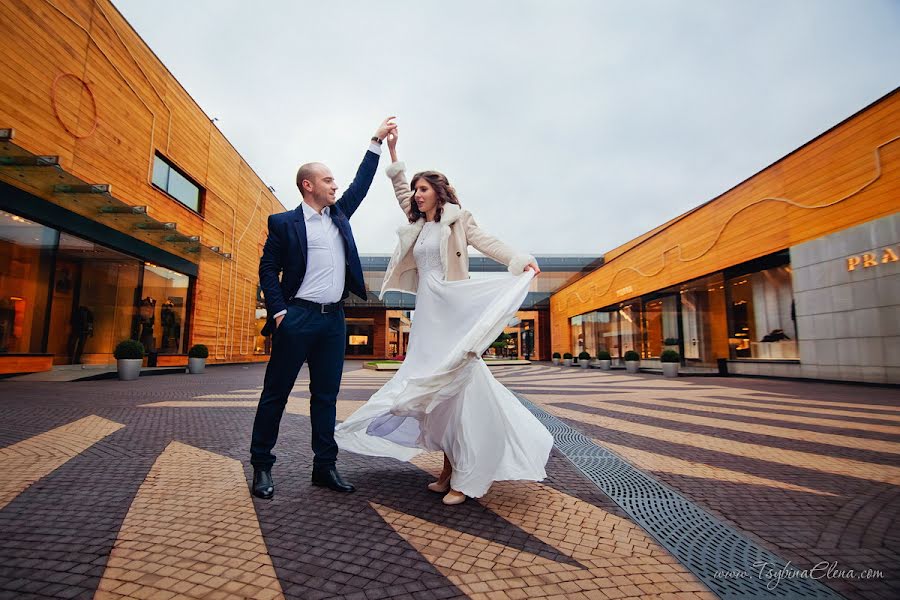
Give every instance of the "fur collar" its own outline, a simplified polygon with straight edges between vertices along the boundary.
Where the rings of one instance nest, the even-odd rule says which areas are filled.
[[[410,247],[424,226],[425,222],[425,218],[421,218],[415,222],[400,226],[396,231],[405,247]],[[443,212],[439,224],[443,227],[448,228],[460,218],[462,210],[458,205],[448,203],[444,205]]]

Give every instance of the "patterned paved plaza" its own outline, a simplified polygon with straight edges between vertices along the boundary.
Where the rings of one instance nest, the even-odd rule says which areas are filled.
[[[644,526],[582,471],[569,451],[553,450],[545,483],[497,483],[484,498],[449,508],[424,487],[440,469],[440,455],[425,455],[413,464],[341,453],[341,473],[358,487],[356,494],[342,495],[309,485],[311,460],[306,371],[301,372],[282,424],[275,469],[276,497],[272,502],[253,499],[247,489],[249,432],[265,366],[210,367],[205,374],[144,377],[136,382],[29,383],[0,380],[0,598],[276,598],[317,599],[546,598],[573,600],[619,598],[791,597],[789,583],[746,564],[746,573],[719,573],[750,585],[733,592],[706,581],[658,530]],[[900,598],[900,405],[897,389],[730,378],[679,378],[534,365],[494,368],[495,375],[526,400],[573,429],[596,448],[615,455],[760,548],[802,570],[822,562],[837,566],[796,576],[812,584],[806,597]],[[347,363],[337,417],[345,418],[390,376]]]

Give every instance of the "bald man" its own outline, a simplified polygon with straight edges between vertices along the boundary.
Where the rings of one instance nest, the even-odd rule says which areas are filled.
[[[343,301],[351,292],[365,300],[367,296],[360,261],[349,220],[367,194],[379,162],[382,142],[396,126],[391,116],[379,125],[354,179],[340,199],[336,199],[337,183],[328,167],[320,163],[306,163],[297,172],[297,185],[304,200],[295,210],[269,216],[268,235],[259,264],[260,281],[269,317],[263,332],[273,334],[272,350],[253,427],[251,447],[251,463],[254,470],[252,493],[259,498],[270,499],[275,495],[271,469],[277,457],[272,453],[288,397],[304,362],[308,362],[310,377],[310,410],[313,454],[312,484],[342,492],[353,492],[355,488],[342,479],[336,468],[338,448],[334,439],[336,401],[342,375],[346,336]]]

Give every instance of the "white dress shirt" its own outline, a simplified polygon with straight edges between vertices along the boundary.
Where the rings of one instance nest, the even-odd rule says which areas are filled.
[[[331,207],[324,207],[321,214],[304,202],[301,204],[305,223],[307,238],[307,257],[306,272],[301,285],[295,297],[322,304],[338,302],[343,294],[346,272],[346,256],[343,238],[330,216]]]
[[[306,271],[300,287],[294,297],[322,304],[334,303],[340,300],[344,292],[346,273],[346,253],[343,238],[330,216],[331,207],[325,207],[320,214],[304,201],[301,205],[307,234],[307,252]],[[381,155],[381,145],[372,143],[368,150]],[[274,314],[275,319],[288,311],[284,310]]]

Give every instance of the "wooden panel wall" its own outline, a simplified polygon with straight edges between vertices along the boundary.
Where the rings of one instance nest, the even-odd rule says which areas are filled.
[[[190,343],[204,343],[210,347],[210,362],[267,360],[253,354],[258,260],[265,237],[267,215],[286,210],[108,0],[37,0],[0,3],[0,118],[0,128],[13,127],[16,131],[15,143],[35,154],[59,155],[61,168],[88,182],[112,184],[112,195],[132,205],[147,205],[149,215],[158,220],[176,222],[180,233],[201,236],[203,243],[233,254],[230,261],[211,255],[186,255],[199,264]],[[153,153],[160,153],[206,189],[204,215],[196,214],[150,185]],[[4,174],[1,179],[96,219],[98,214],[62,203],[46,186],[25,184]],[[140,239],[147,239],[126,223],[109,220],[108,224]],[[175,246],[165,248],[173,253],[184,252]]]
[[[655,229],[656,235],[643,235],[605,254],[606,263],[595,272],[551,296],[551,331],[553,351],[572,351],[569,318],[732,266],[780,250],[900,211],[900,92],[894,92],[711,202],[671,221],[667,227]]]

